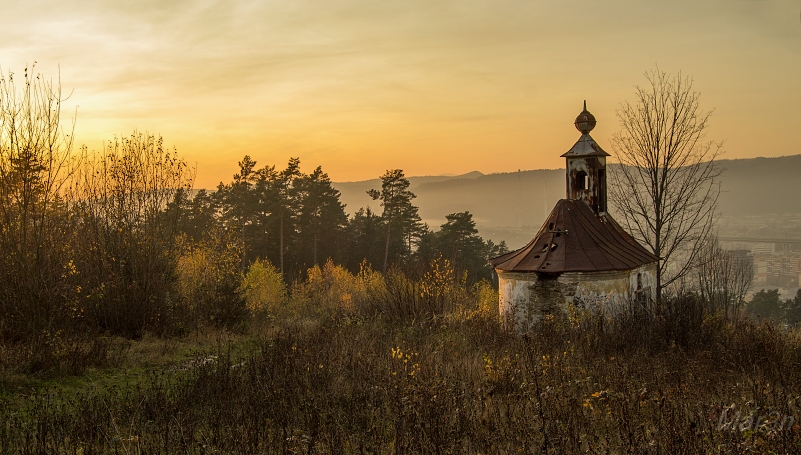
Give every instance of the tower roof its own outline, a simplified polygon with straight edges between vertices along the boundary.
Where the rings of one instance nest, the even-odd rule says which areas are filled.
[[[629,270],[658,261],[657,257],[648,251],[627,233],[608,215],[596,216],[588,205],[582,201],[562,199],[556,205],[533,240],[523,248],[489,260],[492,266],[502,271],[555,273],[566,272],[583,272]]]
[[[575,157],[598,156],[610,156],[610,154],[604,151],[594,140],[588,133],[584,133],[569,151],[561,155],[561,157]]]

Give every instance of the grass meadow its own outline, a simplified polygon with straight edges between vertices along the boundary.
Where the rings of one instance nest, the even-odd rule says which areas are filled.
[[[801,404],[801,348],[797,331],[748,320],[727,320],[703,311],[703,303],[691,295],[673,299],[662,317],[631,313],[612,317],[587,313],[545,318],[532,332],[521,336],[506,330],[493,308],[498,295],[486,284],[469,287],[431,275],[416,280],[399,274],[380,281],[374,276],[351,276],[321,270],[316,282],[297,284],[281,306],[255,314],[236,327],[200,327],[180,337],[145,336],[137,340],[107,337],[72,343],[49,369],[32,370],[22,346],[3,343],[0,383],[0,453],[29,454],[315,453],[352,454],[460,453],[493,454],[520,453],[666,453],[799,453],[801,436],[796,422]]]

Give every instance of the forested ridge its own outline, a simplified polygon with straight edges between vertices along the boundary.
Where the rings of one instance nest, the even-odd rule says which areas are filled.
[[[181,229],[193,241],[204,241],[212,231],[221,229],[240,242],[244,250],[242,256],[244,265],[258,258],[267,260],[279,268],[289,280],[299,277],[306,269],[330,259],[356,272],[363,262],[378,268],[426,264],[440,255],[450,260],[461,271],[467,271],[470,280],[490,279],[486,258],[499,253],[505,247],[479,237],[471,214],[467,212],[444,214],[445,223],[433,229],[422,222],[409,181],[401,170],[390,170],[377,181],[378,187],[364,193],[376,201],[372,206],[355,208],[349,217],[337,189],[319,165],[309,174],[302,173],[299,159],[292,158],[283,170],[271,165],[258,168],[256,163],[247,155],[239,164],[240,170],[229,184],[221,183],[215,191],[199,190],[193,194],[183,193],[176,196],[175,208],[182,214]]]

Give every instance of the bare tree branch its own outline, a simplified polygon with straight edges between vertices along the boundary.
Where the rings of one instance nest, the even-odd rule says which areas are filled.
[[[705,140],[708,122],[713,111],[701,111],[699,103],[700,93],[693,90],[691,78],[679,74],[674,77],[656,68],[645,73],[648,84],[644,87],[637,87],[635,103],[623,102],[617,113],[622,129],[612,137],[613,150],[620,165],[612,167],[611,201],[616,213],[622,216],[623,223],[631,234],[660,258],[657,274],[657,301],[661,302],[662,291],[688,274],[694,264],[700,247],[709,235],[715,221],[722,169],[718,166],[716,159],[722,152],[722,144]]]

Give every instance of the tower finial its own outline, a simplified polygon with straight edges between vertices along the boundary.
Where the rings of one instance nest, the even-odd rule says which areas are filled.
[[[588,134],[596,125],[596,120],[594,116],[586,109],[586,100],[584,100],[584,107],[583,111],[579,114],[574,123],[575,127],[583,134]]]

